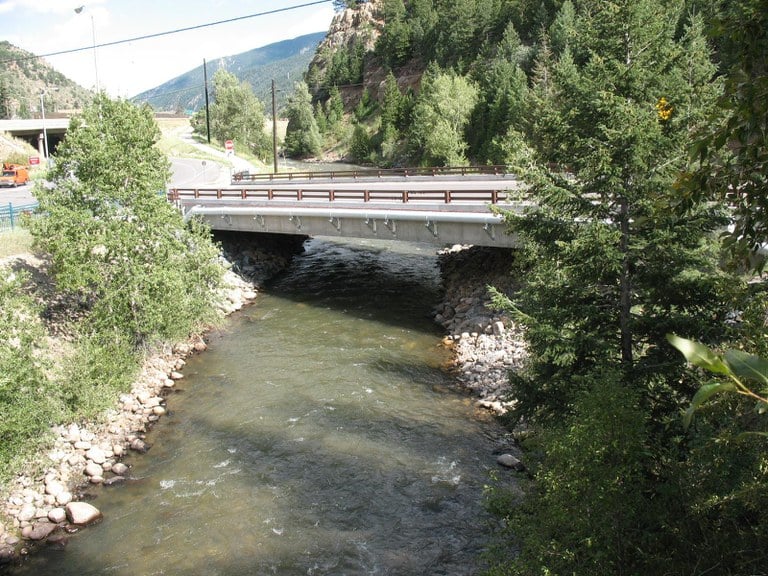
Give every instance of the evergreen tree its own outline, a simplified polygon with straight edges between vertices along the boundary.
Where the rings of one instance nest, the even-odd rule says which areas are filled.
[[[537,488],[520,516],[527,529],[513,573],[687,573],[712,567],[716,553],[701,547],[691,554],[692,529],[685,506],[674,493],[686,487],[682,477],[670,471],[685,460],[680,412],[696,385],[665,339],[666,332],[700,335],[704,339],[723,337],[728,290],[736,284],[717,269],[716,253],[705,239],[725,222],[715,210],[699,205],[683,218],[671,209],[676,201],[672,185],[686,158],[687,134],[712,102],[714,68],[700,36],[702,28],[694,23],[682,39],[677,33],[683,15],[678,6],[642,0],[611,2],[589,0],[576,3],[572,35],[555,58],[540,52],[533,95],[539,116],[536,139],[539,167],[527,176],[538,207],[525,217],[507,216],[514,230],[526,240],[527,283],[513,309],[526,325],[531,357],[527,372],[514,379],[519,412],[541,432],[543,461],[537,473]],[[711,526],[705,541],[717,541],[717,528]],[[695,569],[693,555],[708,562]],[[652,534],[665,525],[660,538]]]
[[[729,72],[719,103],[718,116],[714,118],[709,133],[699,140],[694,148],[692,167],[680,180],[680,189],[684,194],[684,205],[710,198],[727,203],[733,211],[734,220],[728,246],[732,253],[747,263],[754,248],[768,240],[768,118],[768,11],[763,0],[731,0],[721,3],[713,27],[716,31],[724,68]],[[761,269],[765,262],[756,261]]]
[[[320,154],[322,142],[319,130],[313,112],[311,99],[306,82],[297,82],[293,93],[288,101],[286,113],[288,119],[288,123],[285,141],[285,147],[288,154],[298,158],[303,158]]]
[[[381,132],[391,128],[397,130],[401,127],[404,111],[404,98],[398,86],[397,80],[390,70],[385,80],[384,91],[380,108],[381,110]]]
[[[411,29],[406,20],[406,9],[403,0],[384,0],[382,11],[385,25],[376,43],[376,54],[390,67],[396,67],[402,65],[410,55]]]

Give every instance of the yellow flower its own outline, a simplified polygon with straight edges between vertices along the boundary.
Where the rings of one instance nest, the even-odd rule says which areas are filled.
[[[655,106],[657,111],[658,116],[660,121],[665,122],[671,118],[674,108],[663,95],[657,102]]]

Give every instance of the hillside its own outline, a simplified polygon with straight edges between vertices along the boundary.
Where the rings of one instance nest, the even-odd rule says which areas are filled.
[[[278,91],[278,106],[293,91],[293,82],[301,79],[315,53],[316,47],[325,36],[325,32],[319,32],[279,42],[238,54],[207,62],[207,71],[210,91],[212,77],[218,69],[223,68],[235,75],[238,79],[249,83],[257,97],[264,103],[271,103],[271,82],[274,78]],[[204,75],[202,62],[200,66],[132,98],[135,103],[149,103],[155,110],[173,112],[180,111],[193,112],[204,106]]]
[[[45,107],[46,114],[53,116],[59,111],[80,109],[92,99],[92,93],[54,69],[44,60],[5,41],[0,41],[0,114],[1,118],[31,118],[39,115],[39,95],[43,89],[47,92]]]

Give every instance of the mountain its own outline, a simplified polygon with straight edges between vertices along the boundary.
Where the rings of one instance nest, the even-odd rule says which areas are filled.
[[[235,55],[225,57],[206,63],[210,96],[213,75],[219,68],[223,68],[236,76],[239,80],[249,82],[256,96],[265,104],[268,112],[271,108],[271,80],[275,80],[277,91],[278,107],[293,91],[293,82],[301,79],[315,53],[317,47],[327,32],[318,32],[275,43]],[[149,103],[156,111],[175,112],[181,111],[193,112],[205,105],[204,87],[204,73],[202,62],[199,67],[189,71],[159,86],[134,96],[131,100],[137,103]]]
[[[51,67],[45,60],[6,41],[0,41],[0,118],[23,118],[40,117],[40,93],[45,90],[45,115],[55,116],[60,111],[78,110],[93,99],[93,94]]]

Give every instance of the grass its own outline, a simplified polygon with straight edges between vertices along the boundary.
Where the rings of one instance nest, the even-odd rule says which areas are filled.
[[[25,229],[18,227],[12,231],[9,231],[0,233],[1,242],[0,243],[0,258],[4,258],[10,256],[23,253],[30,252],[33,240],[31,234]]]

